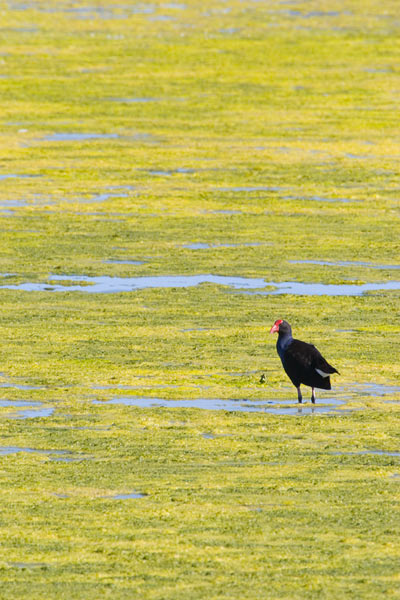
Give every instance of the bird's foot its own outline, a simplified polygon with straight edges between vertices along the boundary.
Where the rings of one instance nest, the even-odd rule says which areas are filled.
[[[311,402],[314,404],[315,404],[315,399],[316,401],[315,395],[314,388],[312,388]]]

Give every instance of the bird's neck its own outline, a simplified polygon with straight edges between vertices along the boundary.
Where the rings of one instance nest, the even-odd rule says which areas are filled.
[[[292,335],[291,331],[290,331],[283,333],[279,333],[278,339],[277,342],[277,349],[279,354],[280,354],[285,351],[285,350],[291,342],[293,338],[292,339]]]

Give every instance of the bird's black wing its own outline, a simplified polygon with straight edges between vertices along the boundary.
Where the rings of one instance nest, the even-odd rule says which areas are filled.
[[[287,347],[285,354],[285,358],[289,363],[298,365],[296,366],[305,371],[313,369],[322,371],[326,375],[339,372],[334,367],[330,365],[315,346],[297,339],[293,339],[292,343]]]

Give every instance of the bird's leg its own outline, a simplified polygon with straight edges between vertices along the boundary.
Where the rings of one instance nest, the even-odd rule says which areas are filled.
[[[300,386],[297,387],[298,397],[298,402],[301,403],[302,403],[302,396]]]
[[[314,405],[315,403],[315,392],[314,387],[312,387],[312,390],[311,401]]]

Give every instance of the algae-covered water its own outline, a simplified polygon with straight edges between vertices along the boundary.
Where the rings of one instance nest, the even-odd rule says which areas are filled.
[[[177,600],[182,599],[399,599],[400,525],[399,207],[399,8],[396,0],[267,0],[218,0],[171,2],[29,0],[0,2],[0,354],[0,598]],[[317,404],[296,405],[297,394],[282,369],[269,328],[278,317],[290,321],[296,337],[315,344],[338,371],[330,391],[317,390]]]

